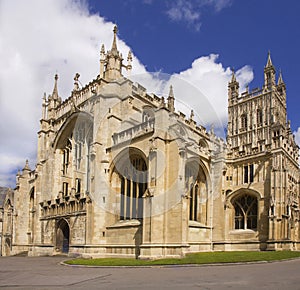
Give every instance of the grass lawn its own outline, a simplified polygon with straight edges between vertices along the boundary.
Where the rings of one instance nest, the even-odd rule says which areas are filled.
[[[290,251],[273,251],[259,252],[239,251],[234,252],[207,252],[188,254],[182,259],[170,258],[166,259],[148,260],[141,260],[130,258],[106,258],[88,259],[84,259],[80,258],[66,261],[65,264],[76,265],[99,266],[142,266],[165,265],[201,264],[226,263],[244,262],[259,261],[268,261],[281,260],[300,257],[300,252]]]

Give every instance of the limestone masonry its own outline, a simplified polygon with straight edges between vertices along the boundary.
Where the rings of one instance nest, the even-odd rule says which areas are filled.
[[[43,100],[38,141],[37,164],[34,170],[30,169],[27,161],[23,171],[17,174],[15,190],[1,195],[0,211],[1,255],[12,255],[25,252],[29,255],[54,255],[58,253],[88,257],[103,257],[114,256],[144,258],[182,256],[186,253],[203,251],[258,250],[300,250],[299,204],[300,200],[299,151],[287,120],[286,101],[286,87],[280,72],[277,82],[275,70],[269,53],[264,71],[264,83],[261,89],[239,93],[239,84],[233,71],[228,87],[228,125],[226,142],[195,122],[193,111],[189,117],[175,111],[174,105],[175,99],[172,86],[166,99],[147,93],[146,89],[130,80],[132,57],[129,51],[126,65],[117,47],[115,26],[111,49],[106,52],[103,45],[100,52],[100,73],[96,78],[82,88],[79,83],[79,73],[74,76],[74,88],[69,98],[63,101],[59,96],[57,86],[58,78],[56,74],[53,93]],[[122,73],[123,69],[127,70],[126,78]]]

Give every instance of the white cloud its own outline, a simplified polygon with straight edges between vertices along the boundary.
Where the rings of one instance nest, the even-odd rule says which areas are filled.
[[[206,126],[213,124],[218,127],[225,125],[227,120],[227,90],[228,82],[231,77],[231,72],[230,68],[224,68],[222,64],[217,62],[218,55],[212,53],[211,55],[198,58],[192,64],[191,68],[178,74],[174,74],[171,79],[170,82],[174,83],[174,87],[175,93],[186,106],[193,108],[196,115],[201,123]],[[241,91],[243,91],[246,85],[253,80],[253,72],[249,66],[245,66],[236,72],[237,78],[240,83]],[[183,107],[182,104],[178,104],[180,111]]]
[[[294,132],[295,138],[295,140],[299,147],[300,147],[300,127],[298,127],[298,130]]]
[[[170,6],[166,12],[170,19],[173,21],[186,23],[190,27],[191,27],[197,31],[199,31],[201,26],[201,17],[202,11],[204,7],[212,7],[217,13],[226,7],[230,6],[233,0],[192,0],[194,1],[188,0],[179,0],[173,1],[173,0],[168,2]]]
[[[82,85],[99,75],[99,52],[101,43],[105,44],[106,49],[111,48],[113,23],[105,21],[103,17],[96,15],[91,15],[83,2],[68,0],[46,0],[42,1],[34,0],[21,1],[1,0],[0,5],[0,116],[2,117],[0,125],[0,186],[14,186],[14,175],[17,169],[23,169],[26,159],[30,160],[31,168],[34,168],[37,145],[37,132],[39,128],[39,120],[41,116],[41,104],[43,93],[52,94],[55,72],[59,74],[58,90],[62,99],[68,98],[73,86],[73,78],[76,72],[80,72]],[[216,111],[216,117],[223,122],[226,117],[226,107],[227,84],[230,74],[229,69],[223,67],[221,63],[217,63],[217,55],[196,58],[190,69],[172,76],[150,75],[136,57],[133,58],[133,71],[134,79],[140,81],[149,91],[162,92],[169,80],[173,82],[179,110],[184,103],[194,108],[203,120],[207,117],[202,111],[203,105],[197,107],[198,99],[193,97],[199,94],[199,87],[207,100]],[[236,73],[243,82],[248,82],[251,78],[251,68],[245,67]],[[118,47],[125,57],[129,49],[123,40],[118,40]],[[178,86],[180,81],[192,84],[188,92]],[[211,118],[205,124],[216,121]],[[197,88],[196,95],[193,85]]]
[[[80,81],[84,84],[96,77],[99,72],[99,56],[100,44],[104,43],[107,49],[111,47],[113,23],[105,22],[103,18],[97,15],[90,15],[83,2],[70,0],[18,1],[5,0],[0,2],[0,58],[1,62],[0,71],[0,113],[1,119],[0,132],[1,136],[0,151],[0,185],[8,185],[6,173],[17,168],[23,168],[26,158],[35,160],[36,150],[36,133],[39,127],[39,120],[41,116],[41,101],[44,92],[51,93],[53,89],[53,79],[56,71],[59,75],[59,94],[64,99],[69,96],[73,83],[73,77],[77,71],[82,75]],[[144,67],[134,58],[133,66],[136,73],[145,72]],[[119,41],[118,45],[124,56],[130,50],[123,41]],[[7,161],[7,156],[10,156],[10,165]]]

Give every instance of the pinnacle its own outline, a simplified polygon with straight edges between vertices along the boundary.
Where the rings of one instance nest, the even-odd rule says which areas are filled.
[[[232,76],[231,80],[232,84],[234,82],[236,82],[236,78],[234,68],[230,69],[232,70]]]
[[[117,48],[116,37],[118,30],[116,25],[115,24],[113,31],[114,35],[113,40],[111,51],[114,52],[118,52]]]
[[[269,50],[268,52],[268,57],[267,61],[266,68],[268,67],[272,67],[273,66],[271,58],[271,54]]]
[[[280,71],[278,81],[278,85],[280,85],[284,83],[281,70]]]
[[[170,84],[169,94],[169,98],[174,98],[173,86],[171,85]]]
[[[55,74],[54,80],[55,79],[53,92],[52,94],[52,98],[56,100],[57,100],[59,99],[57,85],[58,78],[58,74]]]

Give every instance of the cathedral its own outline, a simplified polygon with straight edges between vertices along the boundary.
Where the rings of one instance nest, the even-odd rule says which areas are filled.
[[[150,93],[141,85],[130,80],[130,73],[132,69],[132,55],[129,51],[126,64],[118,49],[115,26],[110,51],[101,46],[99,75],[83,87],[80,83],[78,73],[74,78],[74,88],[67,99],[62,100],[58,91],[58,76],[55,74],[53,94],[43,98],[41,119],[38,134],[37,163],[34,169],[30,168],[27,160],[23,170],[16,175],[16,188],[2,196],[0,207],[1,255],[13,255],[24,253],[30,256],[65,254],[86,257],[132,257],[141,259],[167,257],[181,257],[190,252],[252,250],[300,250],[300,190],[299,151],[287,119],[286,88],[281,72],[276,81],[276,73],[269,53],[264,71],[264,83],[261,88],[241,93],[234,71],[228,86],[228,121],[226,141],[195,122],[193,110],[189,116],[175,110],[175,93],[171,85],[167,98]]]

